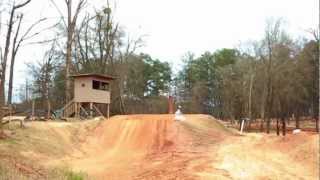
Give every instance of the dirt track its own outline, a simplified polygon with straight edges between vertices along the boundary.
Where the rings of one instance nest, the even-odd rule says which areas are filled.
[[[103,121],[88,137],[77,152],[63,159],[63,163],[70,165],[75,170],[87,172],[92,179],[318,179],[318,151],[317,142],[320,136],[302,133],[298,135],[289,135],[285,138],[263,135],[252,135],[240,136],[226,129],[213,118],[205,115],[186,115],[187,120],[182,122],[175,122],[172,115],[131,115],[129,116],[116,116],[107,121]],[[305,154],[310,154],[306,158]],[[303,155],[299,155],[301,151]]]

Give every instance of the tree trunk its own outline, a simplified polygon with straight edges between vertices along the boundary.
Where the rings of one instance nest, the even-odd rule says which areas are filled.
[[[283,117],[281,118],[282,122],[282,135],[285,136],[286,134],[286,124],[285,117]]]
[[[319,116],[315,118],[316,124],[316,132],[319,132]]]
[[[12,97],[13,81],[15,60],[16,54],[20,45],[20,43],[17,44],[19,45],[16,45],[18,36],[19,35],[20,27],[23,16],[23,15],[18,16],[19,20],[18,26],[14,37],[12,48],[11,58],[10,71],[9,79],[8,96],[8,104],[11,105],[12,103]]]
[[[247,128],[248,132],[251,128],[252,114],[252,94],[253,82],[253,78],[254,78],[253,74],[251,74],[250,79],[249,91],[248,104],[248,114],[249,122],[248,129]]]
[[[264,119],[261,119],[260,124],[260,132],[263,132],[264,130]]]
[[[251,127],[252,119],[250,119],[248,123],[247,130],[249,133],[251,131]]]
[[[264,85],[262,94],[261,98],[262,97],[261,101],[260,112],[261,119],[260,130],[262,132],[264,131],[264,127],[265,115],[265,105],[266,97],[265,99],[266,90],[266,86],[264,82],[263,87]]]
[[[71,12],[72,4],[72,0],[69,0],[67,4],[68,17],[67,32],[67,39],[66,60],[65,79],[65,99],[66,103],[70,101],[71,99],[71,86],[70,71],[72,60],[72,44],[73,40],[72,39],[73,31],[72,16]]]
[[[47,99],[47,119],[51,119],[51,104],[49,99]]]
[[[17,5],[13,5],[12,9],[11,9],[9,21],[7,33],[6,35],[5,48],[3,59],[1,66],[1,71],[0,94],[0,105],[5,105],[5,90],[6,72],[7,62],[8,58],[10,42],[11,38],[13,23],[14,25],[14,20],[15,10],[16,10],[23,7],[29,3],[30,3],[31,0],[26,0],[26,1],[22,3]]]
[[[6,74],[5,76],[6,68],[4,67],[7,65],[3,65],[5,66],[2,66],[3,67],[2,70],[0,86],[0,104],[1,106],[5,105],[5,82],[6,76],[5,78]]]
[[[75,29],[77,18],[81,9],[82,9],[83,5],[85,2],[84,0],[80,0],[78,3],[78,5],[74,14],[72,18],[72,0],[67,0],[69,1],[65,1],[67,6],[67,40],[66,59],[65,79],[65,101],[68,102],[70,101],[72,97],[71,84],[71,78],[70,80],[72,61],[72,49],[73,37]]]
[[[315,38],[317,43],[316,54],[314,59],[315,63],[314,69],[315,67],[314,73],[315,77],[313,79],[313,84],[314,86],[313,97],[314,95],[313,100],[313,114],[314,118],[316,121],[316,131],[319,132],[319,114],[320,108],[319,101],[320,103],[319,94],[319,83],[320,81],[319,76],[320,68],[319,64],[320,52],[319,38]]]
[[[36,100],[32,99],[32,107],[31,120],[35,120],[35,101]]]
[[[119,102],[120,108],[119,106],[121,114],[126,114],[126,110],[124,102],[122,96],[122,92],[121,83],[120,85],[121,81],[120,79],[118,83],[119,93]]]
[[[277,128],[276,126],[277,129],[277,136],[281,135],[280,134],[279,123],[279,119],[277,117],[276,124]]]
[[[267,92],[266,104],[267,122],[267,133],[270,133],[270,120],[272,111],[273,99],[273,82],[272,75],[273,77],[272,70],[272,57],[273,51],[270,37],[269,35],[267,39],[268,47],[268,56],[267,73],[267,88],[266,86]]]
[[[300,116],[298,113],[296,117],[294,117],[295,121],[295,125],[296,129],[299,129],[300,127]]]
[[[3,61],[1,65],[2,69],[1,74],[0,91],[0,105],[5,105],[5,87],[6,73],[7,61],[9,52],[9,48],[10,44],[12,30],[13,24],[13,19],[15,10],[14,6],[11,11],[10,16],[7,33],[6,37],[5,50],[4,52]]]
[[[71,82],[70,75],[71,59],[72,43],[68,40],[71,38],[72,38],[69,32],[68,35],[67,46],[66,61],[65,78],[65,99],[66,103],[70,101],[71,99]]]
[[[29,90],[28,79],[26,79],[25,90],[25,102],[29,102]]]
[[[270,133],[270,129],[271,121],[270,117],[267,118],[266,127],[267,131],[266,131],[268,135]]]
[[[12,104],[12,95],[13,83],[13,79],[14,73],[13,75],[14,70],[15,58],[14,56],[16,55],[12,55],[11,59],[10,72],[9,79],[8,94],[8,104]]]
[[[272,111],[273,99],[274,99],[273,97],[274,93],[271,85],[270,89],[270,93],[268,93],[267,100],[268,104],[267,105],[267,116],[268,114],[267,121],[267,133],[269,134],[270,132],[272,116]],[[271,100],[268,100],[269,99]]]

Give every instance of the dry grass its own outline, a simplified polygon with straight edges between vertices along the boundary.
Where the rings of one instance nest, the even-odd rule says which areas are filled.
[[[0,180],[11,180],[15,179],[24,180],[30,179],[29,177],[24,175],[21,173],[15,168],[7,161],[2,159],[0,162]]]
[[[76,151],[84,139],[87,133],[96,127],[100,123],[97,121],[77,122],[72,123],[60,122],[32,122],[26,123],[26,128],[20,128],[19,123],[12,123],[4,127],[5,131],[9,134],[9,137],[0,140],[0,180],[5,179],[11,180],[12,179],[39,179],[39,177],[42,179],[84,179],[79,177],[86,177],[81,173],[76,173],[72,171],[67,167],[59,168],[46,166],[42,166],[49,161],[63,157]]]

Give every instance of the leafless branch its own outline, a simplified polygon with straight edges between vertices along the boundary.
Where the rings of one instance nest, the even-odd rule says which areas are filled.
[[[63,14],[57,5],[54,1],[55,0],[50,0],[51,2],[54,6],[60,15],[63,22],[65,26],[66,28],[67,26],[67,24],[64,18],[64,15]]]
[[[25,2],[14,6],[14,9],[18,9],[26,5],[32,1],[30,0],[29,0],[25,1]]]
[[[318,43],[320,40],[320,33],[318,28],[318,30],[316,29],[308,29],[310,30],[305,30],[312,35],[315,41],[316,40]]]
[[[80,12],[80,11],[86,2],[86,0],[80,0],[80,2],[79,2],[77,7],[76,10],[75,14],[74,15],[73,19],[71,23],[74,27],[77,20],[78,16]]]
[[[31,38],[39,34],[41,32],[34,33],[33,35],[29,36],[27,36],[34,27],[43,21],[47,20],[45,19],[47,18],[43,18],[39,20],[31,25],[24,34],[23,34],[18,43],[16,48],[17,50],[23,41]]]

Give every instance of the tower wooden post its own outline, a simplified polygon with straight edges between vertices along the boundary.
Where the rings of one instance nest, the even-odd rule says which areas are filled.
[[[107,119],[109,119],[110,111],[110,106],[109,108],[110,104],[108,102],[107,107]]]
[[[93,116],[93,104],[94,103],[90,102],[90,118],[94,117]]]

